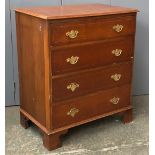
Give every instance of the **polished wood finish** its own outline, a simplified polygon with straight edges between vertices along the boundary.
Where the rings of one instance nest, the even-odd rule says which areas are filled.
[[[68,129],[100,118],[115,114],[122,114],[124,124],[132,121],[131,89],[133,61],[134,55],[134,47],[136,20],[136,9],[130,9],[99,4],[88,4],[86,5],[51,7],[42,7],[24,8],[16,9],[17,41],[20,90],[20,123],[24,128],[28,128],[31,122],[35,124],[43,133],[43,144],[48,150],[52,150],[61,146],[61,135],[66,133]],[[121,54],[116,52],[121,50]]]
[[[70,43],[87,41],[98,40],[115,37],[121,36],[134,34],[135,32],[135,16],[124,16],[126,17],[115,16],[115,17],[108,19],[110,18],[96,18],[92,20],[87,20],[68,21],[57,23],[51,24],[51,44],[63,44]],[[70,32],[72,30],[77,30],[78,32],[77,37],[72,39],[72,38],[66,36],[66,32]],[[121,32],[116,32],[113,28],[114,25],[116,25],[119,24],[123,25],[123,28]]]
[[[44,23],[39,18],[32,19],[32,17],[27,15],[17,13],[16,16],[17,26],[17,30],[18,56],[19,70],[20,92],[20,107],[26,111],[31,115],[43,125],[45,126],[46,124],[46,120],[45,103],[45,91],[45,64],[44,53],[41,51],[44,51],[44,46],[43,33],[39,31],[39,27]]]
[[[40,131],[42,131],[48,135],[52,133],[53,132],[49,129],[47,128],[49,127],[44,126],[37,120],[35,119],[37,118],[35,118],[31,115],[21,108],[20,109],[20,113],[27,118],[32,122],[34,123],[32,124],[34,124],[38,127],[40,127],[38,128],[42,130]]]
[[[110,112],[110,111],[114,111],[121,108],[126,107],[128,107],[130,104],[130,89],[131,91],[130,85],[122,85],[124,86],[117,87],[103,91],[100,91],[96,93],[89,95],[81,97],[77,99],[65,101],[62,102],[53,106],[53,113],[52,111],[53,117],[53,126],[54,128],[58,128],[76,122],[90,118],[94,116]],[[71,110],[69,109],[75,108],[79,109],[79,112],[73,117],[69,115],[67,115],[67,112]],[[118,103],[118,104],[115,105],[109,101],[114,97],[119,97],[120,99]]]
[[[134,40],[133,36],[130,36],[126,37],[122,37],[114,39],[99,41],[97,41],[93,43],[92,42],[79,44],[60,46],[59,46],[52,48],[53,53],[52,62],[53,70],[53,75],[58,74],[69,72],[76,71],[83,69],[97,67],[101,66],[108,65],[114,62],[130,61],[133,56],[133,50]],[[79,58],[78,62],[77,63],[72,65],[65,60],[73,56],[78,56]],[[122,51],[121,55],[120,56],[116,56],[111,52],[116,49],[121,49]]]
[[[47,135],[45,132],[43,135],[43,144],[49,151],[57,148],[61,147],[62,143],[61,144],[61,139],[60,139],[62,135],[66,134],[67,132],[67,130],[63,130],[63,131],[58,132],[54,134]]]
[[[53,81],[52,90],[53,102],[57,102],[61,100],[67,99],[79,96],[84,95],[100,90],[102,90],[123,85],[123,84],[130,83],[131,81],[131,73],[132,66],[131,62],[127,62],[129,63],[123,63],[111,65],[106,68],[102,69],[102,68],[90,71],[89,71],[79,74],[79,72],[73,75],[54,79]],[[73,93],[70,89],[67,89],[67,86],[71,83],[76,83],[79,85],[78,89],[77,87]],[[120,80],[116,81],[114,81],[111,77],[111,75],[117,74],[121,74],[121,76]]]
[[[61,19],[81,17],[98,16],[107,15],[118,14],[135,13],[139,10],[135,9],[127,8],[124,7],[114,6],[99,4],[83,4],[81,5],[73,5],[57,6],[52,6],[38,7],[20,8],[16,8],[16,11],[21,13],[26,14],[44,19]]]

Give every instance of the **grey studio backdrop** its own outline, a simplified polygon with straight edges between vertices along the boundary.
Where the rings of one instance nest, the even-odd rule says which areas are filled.
[[[35,6],[56,6],[73,4],[92,3],[99,3],[111,5],[130,7],[137,8],[140,12],[138,13],[137,20],[136,45],[135,43],[135,59],[134,70],[133,85],[133,89],[132,94],[135,95],[139,95],[148,94],[149,92],[149,1],[147,0],[62,0],[36,0],[38,1],[32,0],[6,0],[6,6],[5,4],[6,12],[5,10],[6,22],[6,33],[5,31],[6,39],[5,64],[6,68],[5,75],[6,79],[5,84],[5,100],[6,106],[15,105],[19,105],[19,90],[18,73],[18,69],[16,41],[16,37],[15,16],[14,9],[18,7]]]

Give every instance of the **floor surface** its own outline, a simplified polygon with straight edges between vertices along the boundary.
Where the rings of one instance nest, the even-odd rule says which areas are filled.
[[[19,106],[9,107],[6,108],[6,155],[148,155],[149,127],[148,128],[149,120],[149,98],[148,94],[143,96],[133,96],[133,115],[134,119],[131,123],[124,125],[120,120],[119,116],[112,116],[108,117],[83,125],[74,128],[69,130],[68,134],[65,135],[62,140],[63,144],[61,148],[50,152],[46,150],[42,144],[42,136],[35,126],[33,126],[27,129],[22,128],[19,123]]]

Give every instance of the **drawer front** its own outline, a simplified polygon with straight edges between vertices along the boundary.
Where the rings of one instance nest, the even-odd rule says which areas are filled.
[[[67,76],[62,76],[59,78],[55,78],[52,83],[53,89],[52,93],[53,99],[54,102],[79,96],[83,95],[100,90],[118,86],[126,83],[130,83],[131,82],[132,64],[133,63],[120,63],[122,64],[118,64],[112,65],[104,69],[100,69],[91,71],[89,71],[82,73],[77,73],[73,75]]]
[[[126,17],[122,17],[108,18],[106,19],[101,17],[101,18],[89,20],[77,21],[72,21],[57,23],[51,24],[50,28],[51,30],[51,34],[50,35],[52,44],[61,44],[77,42],[83,41],[87,41],[104,39],[114,37],[121,37],[119,36],[134,34],[135,32],[135,21],[136,17],[134,16],[124,16]]]
[[[112,112],[121,108],[127,107],[130,106],[130,85],[123,85],[123,86],[99,92],[100,93],[95,93],[95,94],[82,97],[75,100],[70,101],[66,101],[60,104],[54,104],[52,110],[53,110],[52,115],[53,113],[52,119],[53,117],[53,127],[56,128],[62,127],[66,125],[69,125],[73,123],[77,123],[84,120],[89,119],[92,117],[99,115],[106,114],[104,113]]]
[[[93,44],[92,43],[82,44],[78,46],[69,46],[59,47],[54,50],[53,48],[52,52],[53,51],[52,63],[53,69],[52,67],[53,73],[54,74],[59,74],[67,72],[74,71],[81,69],[96,67],[110,64],[114,62],[128,61],[133,57],[133,53],[134,37],[130,36],[130,37],[121,38],[117,39],[113,39],[109,41],[100,41]]]

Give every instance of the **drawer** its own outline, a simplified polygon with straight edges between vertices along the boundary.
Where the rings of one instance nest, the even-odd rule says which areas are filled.
[[[100,68],[95,70],[91,70],[86,72],[80,72],[70,75],[66,75],[54,78],[53,77],[52,84],[52,94],[53,102],[55,102],[66,99],[72,98],[83,95],[100,90],[109,88],[119,86],[126,83],[130,83],[131,82],[132,64],[133,63],[129,63],[125,62],[127,63],[123,63],[111,65],[105,68]]]
[[[61,47],[58,47],[54,49],[52,49],[53,54],[52,61],[52,67],[53,74],[59,74],[67,72],[75,71],[77,70],[89,68],[101,66],[110,64],[114,62],[128,61],[133,57],[134,37],[130,36],[130,37],[121,38],[108,40],[109,41],[100,41],[93,43],[85,43],[75,46],[70,45]]]
[[[100,18],[88,20],[87,19],[83,20],[75,21],[69,21],[54,23],[50,25],[50,36],[51,44],[63,44],[76,42],[87,41],[104,39],[114,37],[118,37],[126,35],[134,34],[135,32],[135,23],[136,17],[134,16],[123,16],[125,17],[105,18]]]
[[[76,99],[69,101],[61,102],[63,103],[53,105],[52,109],[53,127],[56,128],[62,127],[66,125],[70,125],[73,123],[77,123],[81,121],[83,121],[87,119],[91,119],[93,117],[111,112],[111,113],[119,109],[130,106],[130,85],[123,85],[123,86],[103,91],[93,94]]]

